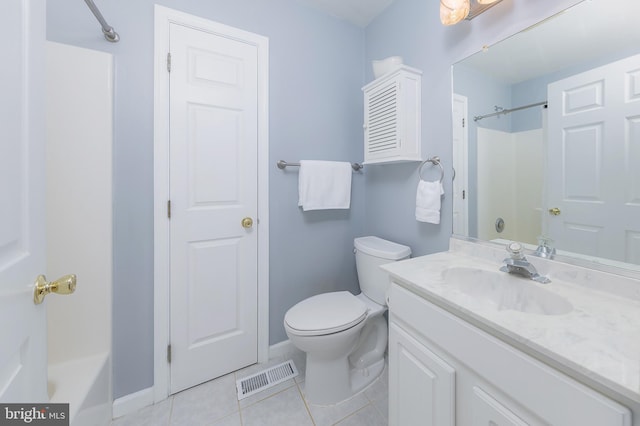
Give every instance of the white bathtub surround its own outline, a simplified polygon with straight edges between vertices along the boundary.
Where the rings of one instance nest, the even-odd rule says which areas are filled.
[[[70,425],[107,423],[111,417],[112,402],[111,373],[112,307],[112,154],[113,60],[111,54],[50,42],[47,46],[47,140],[46,146],[47,192],[47,278],[51,280],[67,274],[77,274],[77,288],[73,294],[62,296],[54,294],[46,296],[48,347],[48,389],[51,402],[70,403]]]
[[[95,355],[72,359],[67,362],[61,362],[48,365],[48,390],[51,403],[69,403],[69,416],[74,425],[92,424],[97,419],[109,420],[112,416],[111,391],[111,362],[107,353],[101,353]]]
[[[518,278],[515,284],[539,293],[535,295],[550,310],[544,314],[534,312],[538,307],[522,305],[510,306],[502,299],[498,304],[486,294],[492,290],[487,288],[485,293],[475,293],[458,285],[451,285],[452,280],[447,275],[452,273],[467,274],[474,285],[481,285],[482,276],[489,274],[506,274],[498,270],[507,254],[503,247],[451,238],[450,251],[416,258],[383,266],[392,276],[395,282],[436,305],[533,357],[617,400],[628,401],[636,410],[640,405],[640,298],[640,277],[605,272],[527,255],[528,260],[536,267],[539,273],[550,278],[552,283],[542,284],[523,278]]]

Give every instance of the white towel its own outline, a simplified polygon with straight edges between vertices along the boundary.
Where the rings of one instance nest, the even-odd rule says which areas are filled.
[[[444,193],[441,181],[431,182],[420,180],[417,188],[416,201],[416,220],[435,224],[440,224],[440,219],[441,197]]]
[[[347,162],[315,161],[306,160],[300,161],[299,180],[299,201],[298,205],[305,211],[311,210],[332,209],[350,209],[350,204],[352,169],[351,164]]]

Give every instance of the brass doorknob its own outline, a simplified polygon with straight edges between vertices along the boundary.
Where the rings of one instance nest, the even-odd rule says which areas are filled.
[[[561,210],[559,208],[555,207],[550,209],[549,208],[549,213],[552,215],[556,216],[561,214]]]
[[[75,274],[70,274],[62,277],[57,280],[48,283],[44,275],[39,275],[36,280],[34,290],[34,302],[36,305],[42,303],[46,295],[50,293],[65,294],[70,294],[75,291],[77,279]]]
[[[253,222],[252,218],[248,217],[246,217],[242,219],[241,223],[243,227],[248,229],[252,227],[253,223]]]

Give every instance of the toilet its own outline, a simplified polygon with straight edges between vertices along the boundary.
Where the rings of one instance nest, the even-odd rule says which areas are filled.
[[[291,307],[284,316],[284,327],[291,344],[306,353],[305,394],[310,403],[321,405],[335,404],[348,398],[363,389],[380,375],[384,368],[384,356],[388,340],[386,319],[383,315],[386,310],[386,292],[389,284],[388,275],[378,267],[383,264],[408,258],[412,252],[409,247],[373,236],[354,238],[354,250],[361,293],[356,296],[347,291],[330,292],[310,297]]]

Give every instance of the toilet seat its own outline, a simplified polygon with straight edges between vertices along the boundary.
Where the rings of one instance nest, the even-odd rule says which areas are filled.
[[[288,310],[284,319],[291,332],[303,336],[316,336],[337,333],[353,327],[366,319],[368,307],[361,300],[347,291],[340,291],[321,294],[313,296],[298,303]]]

